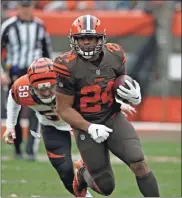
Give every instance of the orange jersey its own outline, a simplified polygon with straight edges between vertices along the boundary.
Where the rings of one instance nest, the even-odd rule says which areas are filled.
[[[20,105],[25,106],[30,106],[38,104],[33,100],[29,87],[30,85],[28,78],[28,77],[29,76],[25,75],[21,77],[16,80],[13,85],[11,89],[12,91],[12,96],[15,102]]]
[[[34,110],[39,121],[42,125],[47,125],[56,127],[59,131],[60,130],[70,131],[71,129],[70,125],[68,124],[63,120],[60,117],[55,110],[56,106],[55,103],[52,107],[52,105],[40,104],[34,100],[31,94],[30,88],[30,84],[27,75],[24,75],[16,80],[13,85],[11,89],[11,94],[14,101],[19,105],[23,106],[27,106]],[[10,117],[12,113],[10,109]]]

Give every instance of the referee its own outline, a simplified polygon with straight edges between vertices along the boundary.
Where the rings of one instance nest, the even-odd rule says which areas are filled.
[[[52,48],[49,35],[46,31],[43,21],[33,15],[33,11],[34,5],[33,1],[29,0],[22,0],[17,2],[18,5],[17,10],[17,15],[8,19],[2,23],[1,30],[1,51],[5,49],[6,50],[6,54],[5,58],[1,64],[3,68],[9,75],[11,82],[8,89],[10,89],[14,81],[21,76],[27,74],[27,69],[32,62],[34,60],[38,58],[43,57],[51,58]],[[20,115],[15,128],[16,132],[16,139],[14,144],[15,148],[15,158],[23,158],[23,155],[21,147],[22,139],[22,129],[20,125]],[[36,140],[29,134],[28,140],[26,148],[26,152],[29,160],[35,160],[36,154]],[[29,109],[29,129],[34,131],[38,130],[38,122],[34,112]]]

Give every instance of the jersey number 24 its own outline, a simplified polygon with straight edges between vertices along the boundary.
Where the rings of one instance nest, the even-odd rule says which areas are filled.
[[[89,112],[87,113],[93,112],[97,112],[101,111],[101,105],[103,104],[107,104],[108,102],[108,107],[110,107],[111,106],[113,102],[113,98],[112,89],[113,81],[109,81],[106,88],[103,91],[100,85],[99,87],[98,83],[97,85],[93,85],[84,87],[81,89],[81,95],[86,95],[82,97],[81,96],[80,103],[80,111],[83,112]],[[93,94],[93,96],[88,96],[89,94]]]

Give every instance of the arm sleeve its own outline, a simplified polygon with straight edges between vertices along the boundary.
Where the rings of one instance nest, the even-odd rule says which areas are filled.
[[[116,73],[118,76],[122,75],[126,75],[127,74],[126,65],[125,67],[126,59],[126,55],[122,47],[120,45],[120,48],[121,50],[117,52],[116,51],[118,58],[119,56],[119,59],[120,63],[121,63],[116,72]]]
[[[126,61],[126,56],[124,51],[122,47],[119,45],[115,43],[108,43],[105,45],[108,51],[110,51],[110,53],[112,53],[115,58],[117,67],[115,69],[116,75],[118,76],[122,75],[127,74],[125,65]]]
[[[50,58],[52,58],[52,46],[50,37],[47,31],[46,32],[46,28],[43,26],[44,31],[44,35],[42,41],[42,45],[43,57]]]
[[[124,64],[120,66],[116,72],[117,76],[124,75],[128,74],[127,73],[125,65]]]
[[[7,115],[6,124],[6,128],[14,128],[17,122],[17,120],[21,107],[21,105],[17,104],[14,100],[12,96],[11,89],[9,92],[7,104]]]
[[[7,25],[4,23],[3,23],[1,27],[1,50],[6,47],[6,45],[8,42],[8,29],[9,29]]]
[[[61,62],[59,57],[57,57],[54,62],[54,71],[56,72],[57,78],[57,82],[56,91],[67,95],[75,95],[75,84],[74,79],[71,75],[71,73],[68,68],[68,67],[63,64],[61,63],[63,62]]]

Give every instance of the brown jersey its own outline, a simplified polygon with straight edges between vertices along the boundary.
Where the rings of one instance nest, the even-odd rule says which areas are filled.
[[[103,57],[99,65],[97,66],[92,63],[88,60],[84,59],[72,51],[63,54],[58,56],[55,60],[54,65],[54,69],[57,74],[57,91],[65,94],[74,96],[74,102],[73,107],[88,121],[96,123],[102,123],[106,121],[110,116],[116,112],[114,97],[112,91],[112,85],[114,80],[117,76],[122,75],[126,73],[124,63],[125,65],[126,59],[125,54],[123,50],[119,45],[113,43],[109,43],[104,46],[103,51]]]

